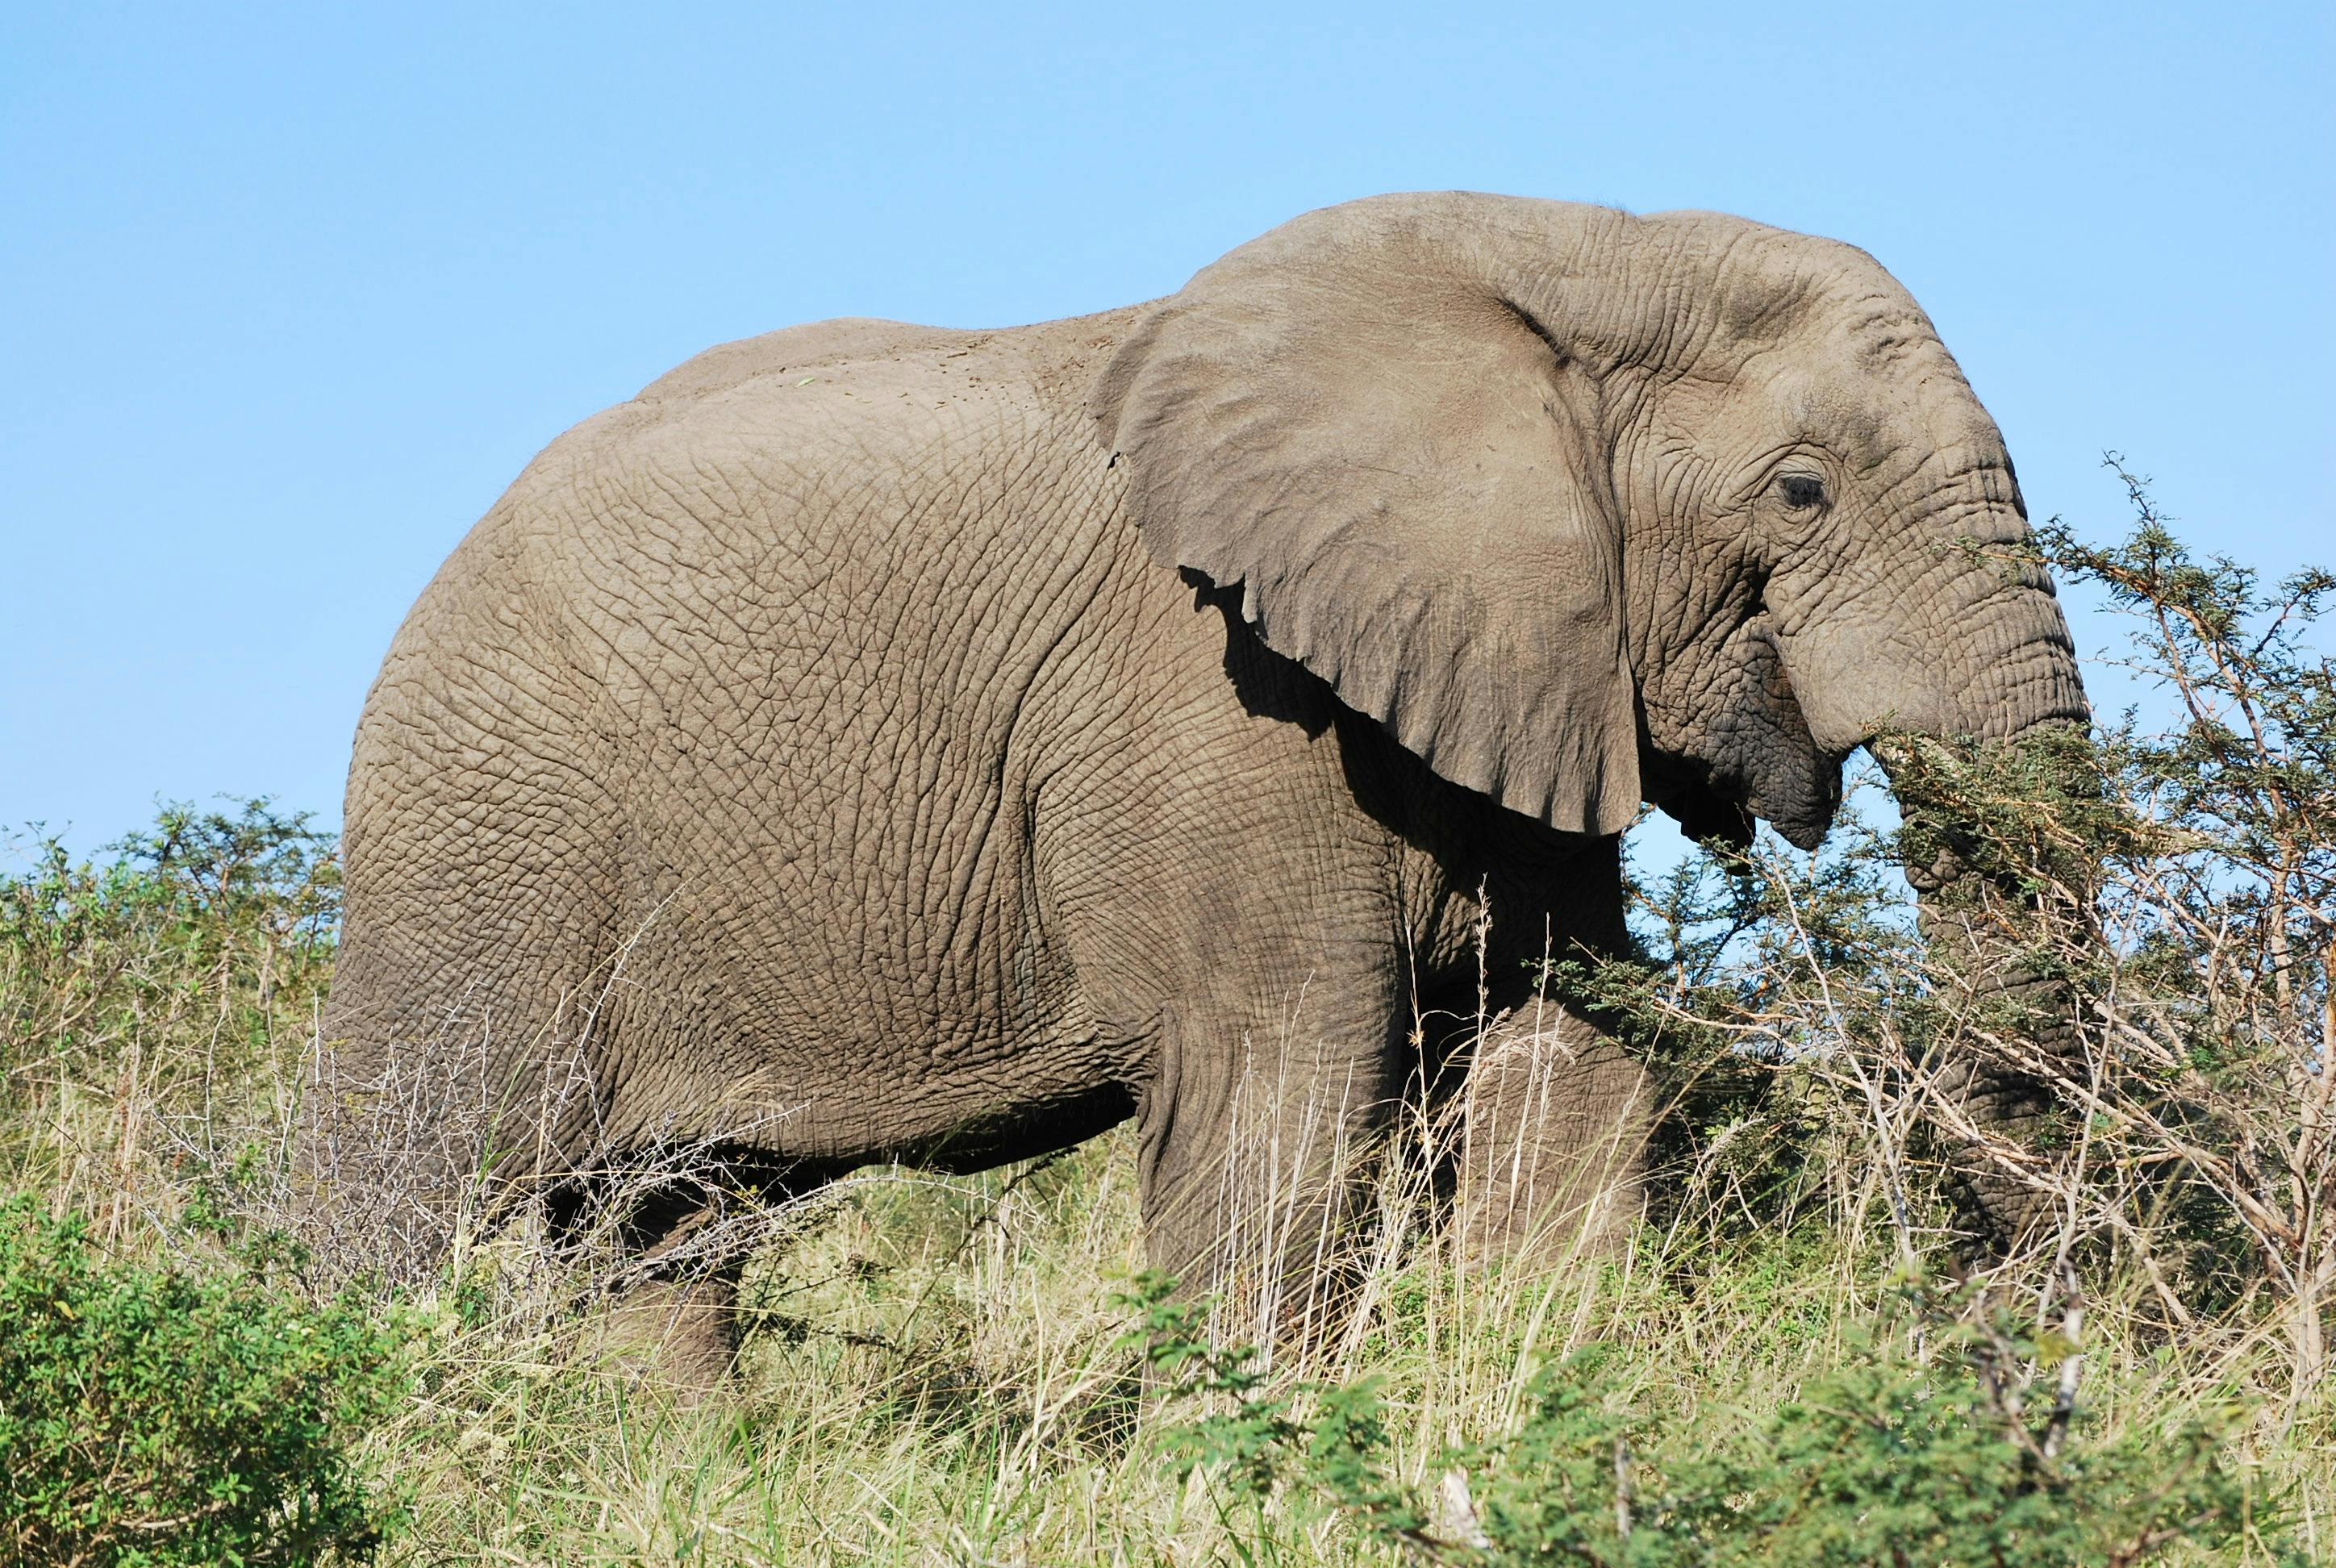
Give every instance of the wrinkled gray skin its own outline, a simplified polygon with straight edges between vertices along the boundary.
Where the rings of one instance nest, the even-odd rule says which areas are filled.
[[[553,1178],[678,1139],[719,1143],[745,1181],[793,1192],[875,1159],[977,1167],[1060,1148],[1135,1116],[1149,1248],[1163,1270],[1212,1279],[1229,1254],[1273,1265],[1294,1298],[1352,1187],[1324,1176],[1333,1149],[1366,1146],[1446,1031],[1422,1015],[1476,1014],[1480,923],[1490,1007],[1527,1016],[1526,959],[1622,940],[1616,838],[1647,797],[1705,833],[1766,819],[1803,846],[1826,831],[1844,755],[1887,721],[1941,736],[2000,737],[2087,714],[2067,630],[2045,576],[1961,546],[2022,540],[2025,513],[2002,440],[1919,307],[1864,252],[1731,218],[1438,193],[1388,197],[1310,213],[1231,253],[1169,299],[1084,318],[988,333],[837,320],[716,347],[553,443],[476,527],[424,592],[390,651],[358,730],[346,809],[346,920],[329,1020],[343,1083],[409,1078],[470,1042],[492,1079],[501,1176]],[[1639,1073],[1578,1016],[1498,1038],[1476,1064],[1469,1181],[1497,1236],[1630,1119]],[[461,1155],[431,1163],[383,1246],[430,1249]],[[644,1248],[687,1224],[688,1194],[638,1222]]]

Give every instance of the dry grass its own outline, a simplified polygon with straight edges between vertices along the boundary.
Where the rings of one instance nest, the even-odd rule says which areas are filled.
[[[1120,1133],[1056,1159],[967,1178],[869,1170],[774,1218],[747,1282],[753,1329],[734,1390],[698,1405],[661,1394],[629,1364],[594,1361],[589,1302],[601,1258],[544,1252],[521,1230],[466,1237],[450,1268],[405,1294],[431,1324],[418,1393],[399,1419],[365,1440],[386,1485],[411,1495],[414,1521],[390,1562],[1186,1563],[1241,1561],[1259,1543],[1227,1532],[1202,1475],[1180,1483],[1157,1454],[1161,1431],[1186,1416],[1146,1392],[1122,1292],[1141,1265],[1129,1139]],[[1503,1269],[1459,1256],[1420,1198],[1423,1148],[1383,1165],[1354,1315],[1280,1368],[1293,1377],[1382,1378],[1397,1420],[1398,1463],[1425,1488],[1445,1447],[1512,1428],[1533,1369],[1593,1339],[1619,1348],[1620,1397],[1687,1416],[1715,1442],[1748,1428],[1859,1344],[1923,1357],[1923,1323],[1893,1310],[1909,1251],[1942,1258],[1904,1088],[1871,1081],[1888,1054],[1814,1051],[1776,1066],[1767,1088],[1693,1137],[1657,1183],[1657,1207],[1612,1250],[1554,1246],[1538,1265]],[[67,945],[17,949],[0,981],[12,1036],[0,1144],[9,1186],[99,1217],[102,1237],[122,1255],[207,1257],[217,1244],[188,1221],[198,1193],[276,1201],[325,974],[310,923],[249,908],[214,929],[123,901]],[[2133,1252],[2085,1253],[2080,1402],[2097,1436],[2234,1418],[2229,1456],[2292,1510],[2312,1551],[2330,1546],[2336,1415],[2323,1366],[2298,1360],[2302,1337],[2267,1289],[2204,1300],[2168,1323],[2168,1281]],[[1278,1562],[1387,1562],[1334,1514],[1276,1505],[1267,1543]],[[2057,1241],[2004,1274],[1995,1296],[2058,1311],[2051,1270],[2072,1248]],[[2072,1215],[2108,1203],[2134,1227],[2140,1188],[2088,1186]],[[2021,1368],[2049,1390],[2059,1368]]]

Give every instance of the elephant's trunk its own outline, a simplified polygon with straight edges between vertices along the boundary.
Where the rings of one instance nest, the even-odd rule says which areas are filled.
[[[1945,706],[1949,722],[1931,739],[1950,745],[1925,758],[1916,736],[1883,737],[1874,747],[1891,774],[1903,815],[1906,874],[1917,891],[1919,926],[1941,971],[1969,990],[1972,1016],[1954,1058],[1939,1065],[1939,1088],[1949,1109],[1946,1157],[1953,1183],[1990,1251],[2013,1251],[2050,1213],[2054,1152],[2062,1140],[2060,1081],[2079,1075],[2083,1057],[2077,993],[2058,954],[2087,938],[2093,871],[2047,846],[2022,799],[2071,795],[2088,785],[2068,746],[2086,733],[2081,688],[2057,609],[2048,628],[1995,659]]]
[[[1933,960],[1968,987],[1976,1005],[1961,1060],[1937,1064],[1957,1137],[1949,1160],[1976,1219],[2000,1248],[2014,1244],[2039,1213],[2039,1153],[2052,1142],[2055,1068],[2077,1054],[2073,994],[2053,964],[2040,960],[2039,939],[2083,910],[2085,875],[2062,872],[2063,892],[2046,901],[2021,861],[2035,836],[2019,823],[2018,791],[1974,786],[2026,757],[2029,782],[2064,789],[2032,764],[2038,751],[2064,759],[2055,741],[2089,720],[2068,631],[2042,569],[2025,550],[2025,523],[1996,448],[1967,447],[1941,465],[1961,467],[1963,478],[1933,492],[1930,518],[1904,525],[1903,538],[1930,542],[1893,555],[1864,582],[1794,581],[1781,599],[1785,658],[1816,745],[1835,755],[1864,742],[1888,770],[1906,823],[1902,842]]]

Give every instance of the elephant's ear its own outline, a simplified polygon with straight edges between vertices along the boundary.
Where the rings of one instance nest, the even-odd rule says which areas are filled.
[[[1117,350],[1095,394],[1100,438],[1124,471],[1135,521],[1155,559],[1243,589],[1243,611],[1268,646],[1326,678],[1344,703],[1374,716],[1442,776],[1566,832],[1614,833],[1630,824],[1640,801],[1635,688],[1624,656],[1616,507],[1598,381],[1569,359],[1562,323],[1543,324],[1490,284],[1458,276],[1448,249],[1400,229],[1306,236],[1296,224],[1231,254],[1157,307]]]

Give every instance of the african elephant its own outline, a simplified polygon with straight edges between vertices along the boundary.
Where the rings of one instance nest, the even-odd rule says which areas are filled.
[[[740,1183],[795,1192],[871,1160],[975,1168],[1059,1149],[1134,1116],[1148,1246],[1160,1268],[1195,1278],[1230,1252],[1263,1262],[1294,1292],[1355,1197],[1333,1169],[1378,1133],[1438,1045],[1428,1018],[1524,1007],[1535,954],[1623,941],[1617,842],[1644,799],[1703,832],[1745,833],[1757,816],[1806,847],[1826,833],[1846,755],[1886,722],[1933,736],[2000,737],[2088,716],[2068,630],[2043,571],[1967,547],[2022,541],[2026,516],[2003,440],[1915,301],[1863,251],[1734,219],[1446,192],[1370,199],[1308,214],[1231,252],[1163,301],[998,332],[834,320],[715,347],[552,443],[475,527],[425,589],[392,646],[357,729],[346,812],[346,922],[326,1027],[345,1083],[419,1083],[463,1040],[479,1054],[493,1154],[441,1149],[380,1243],[423,1257],[443,1242],[444,1195],[491,1156],[497,1179],[559,1183],[676,1139],[717,1154]],[[1640,1075],[1583,1016],[1479,1058],[1473,1178],[1514,1216],[1525,1189],[1586,1201],[1564,1173],[1630,1125]],[[633,1225],[645,1254],[696,1222],[714,1187],[701,1182]],[[360,1135],[315,1125],[310,1160],[352,1195]]]

